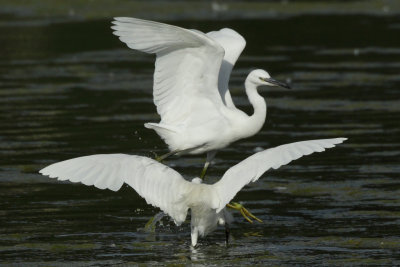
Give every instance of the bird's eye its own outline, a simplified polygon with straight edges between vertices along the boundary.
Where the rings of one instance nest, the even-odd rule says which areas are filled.
[[[258,78],[262,81],[263,81],[265,80],[261,77]]]

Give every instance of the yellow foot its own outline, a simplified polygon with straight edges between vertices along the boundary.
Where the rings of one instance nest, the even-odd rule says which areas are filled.
[[[253,223],[253,222],[249,217],[253,218],[252,219],[256,220],[261,223],[263,221],[255,216],[250,212],[241,204],[236,202],[232,202],[232,203],[226,205],[227,207],[240,211],[240,212],[242,215],[248,222]]]

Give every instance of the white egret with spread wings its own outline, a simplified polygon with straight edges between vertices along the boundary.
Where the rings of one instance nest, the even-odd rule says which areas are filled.
[[[283,145],[256,153],[227,170],[221,179],[213,184],[203,184],[201,179],[195,178],[190,182],[185,180],[178,172],[154,160],[145,157],[122,154],[103,154],[80,157],[53,164],[41,170],[41,174],[61,180],[68,180],[72,182],[80,182],[86,185],[93,185],[98,188],[118,191],[125,182],[130,186],[151,205],[158,207],[172,218],[178,226],[185,221],[189,208],[191,212],[191,244],[195,247],[199,236],[204,236],[216,229],[218,224],[226,225],[229,221],[227,217],[226,206],[244,186],[251,182],[255,182],[268,170],[277,168],[303,156],[316,152],[321,152],[343,142],[347,138],[336,138],[334,139],[325,139],[304,141]]]
[[[160,160],[172,154],[196,154],[207,153],[207,160],[200,177],[203,178],[211,161],[215,157],[216,151],[227,146],[233,142],[256,134],[262,127],[266,118],[266,101],[257,93],[257,87],[263,85],[289,87],[288,85],[271,78],[268,72],[259,69],[251,72],[245,80],[245,87],[248,98],[254,109],[254,113],[250,116],[235,107],[228,88],[228,84],[232,68],[246,45],[245,39],[234,30],[226,28],[205,34],[197,30],[192,30],[157,22],[125,17],[116,17],[111,28],[116,36],[130,48],[140,51],[156,55],[153,89],[154,102],[161,119],[160,123],[146,123],[145,127],[155,130],[160,137],[165,141],[169,148],[170,152],[159,158]]]

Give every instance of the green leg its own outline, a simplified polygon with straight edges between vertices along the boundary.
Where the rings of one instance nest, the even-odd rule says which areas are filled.
[[[210,163],[210,162],[207,161],[205,164],[200,176],[201,179],[204,179],[206,172]]]
[[[161,220],[165,215],[165,213],[164,212],[160,212],[153,216],[145,225],[144,230],[145,232],[154,233],[155,231],[156,226],[157,222]]]
[[[204,179],[205,175],[210,164],[212,160],[215,156],[217,151],[210,151],[207,153],[207,157],[206,162],[200,176],[201,179]]]
[[[159,162],[161,162],[165,159],[172,155],[176,154],[177,153],[181,151],[179,150],[174,150],[160,156],[157,156],[157,154],[153,152],[155,156],[155,160]]]

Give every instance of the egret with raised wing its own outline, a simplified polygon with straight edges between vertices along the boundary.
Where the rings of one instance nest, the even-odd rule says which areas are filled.
[[[218,224],[227,226],[229,219],[226,206],[244,186],[259,179],[263,173],[272,168],[276,169],[296,159],[314,152],[321,152],[343,142],[347,138],[336,138],[334,139],[325,139],[304,141],[283,145],[256,153],[226,171],[222,178],[214,184],[203,184],[201,179],[195,178],[190,182],[185,180],[178,172],[154,160],[145,157],[122,154],[103,154],[80,157],[53,164],[41,170],[41,174],[61,180],[68,180],[72,182],[80,182],[86,185],[92,185],[101,189],[119,190],[124,183],[129,185],[150,204],[159,208],[170,216],[178,226],[185,221],[189,208],[191,212],[191,245],[195,247],[199,236],[204,236],[216,229]],[[227,243],[229,239],[228,227],[226,231]]]
[[[130,48],[156,55],[153,89],[154,102],[161,119],[160,123],[146,123],[145,127],[155,130],[160,137],[165,141],[171,151],[157,159],[161,160],[172,154],[196,154],[207,153],[207,159],[200,177],[203,178],[211,161],[215,157],[216,151],[240,139],[252,136],[260,130],[265,122],[267,106],[265,100],[257,93],[257,87],[263,85],[290,88],[287,84],[271,78],[268,72],[260,69],[250,72],[245,81],[246,92],[255,112],[250,116],[235,107],[228,88],[228,83],[233,66],[246,45],[245,39],[234,30],[226,28],[205,34],[197,30],[192,30],[161,23],[133,18],[118,17],[112,22],[115,35]]]

